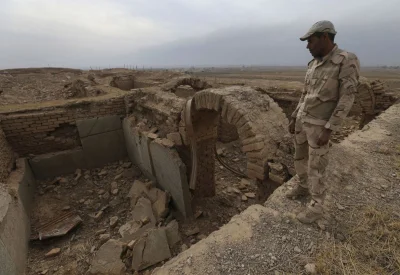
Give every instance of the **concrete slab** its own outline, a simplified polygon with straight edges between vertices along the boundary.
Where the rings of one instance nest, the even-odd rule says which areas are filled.
[[[118,130],[89,136],[81,139],[84,154],[86,162],[86,166],[90,168],[104,165],[108,163],[120,160],[126,157],[127,153],[125,145],[124,136],[122,129]]]
[[[188,217],[192,215],[191,198],[186,173],[186,168],[175,149],[167,148],[155,141],[150,143],[150,149],[151,157],[156,175],[157,182],[161,189],[166,190],[171,194],[173,204],[176,208],[184,217]]]
[[[61,175],[66,174],[72,173],[78,168],[83,168],[87,167],[84,153],[82,149],[76,149],[72,150],[69,150],[37,156],[29,160],[29,164],[36,179],[43,179],[50,178]]]
[[[87,274],[106,275],[118,275],[125,274],[125,266],[120,257],[123,247],[123,243],[117,240],[111,239],[101,246],[99,250],[96,254],[91,263],[91,266]]]
[[[76,123],[78,129],[79,135],[82,138],[103,133],[117,130],[122,128],[121,120],[120,116],[106,116],[104,117],[99,117],[81,120],[77,120]]]
[[[9,188],[15,191],[14,193],[18,195],[19,200],[21,201],[24,208],[25,212],[28,216],[31,214],[34,198],[33,194],[34,194],[36,187],[36,181],[30,168],[29,163],[26,159],[17,159],[16,162],[17,171],[24,171],[23,173],[15,172],[11,173],[8,179],[7,184]]]
[[[123,122],[123,128],[125,139],[126,147],[130,160],[138,166],[146,177],[155,182],[155,176],[150,155],[149,146],[150,140],[144,133],[139,133],[136,128],[132,127],[131,122],[133,118],[125,118]]]
[[[132,266],[133,270],[139,271],[165,260],[171,257],[171,253],[169,247],[167,237],[164,228],[159,228],[157,229],[150,230],[147,232],[147,236],[143,236],[135,245],[132,252],[133,255],[132,260]]]
[[[17,274],[16,267],[9,254],[4,244],[0,238],[0,269],[2,273],[0,274],[7,274],[12,275]]]

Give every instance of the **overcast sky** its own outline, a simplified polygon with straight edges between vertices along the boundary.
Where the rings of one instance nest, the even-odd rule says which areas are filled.
[[[121,66],[125,64],[142,66],[239,65],[305,65],[311,58],[304,42],[299,41],[299,37],[304,34],[314,22],[325,19],[331,20],[335,25],[338,32],[337,41],[340,47],[356,53],[364,66],[377,65],[400,65],[400,0],[224,0],[0,0],[0,68],[57,66],[86,68],[90,66],[95,67]]]

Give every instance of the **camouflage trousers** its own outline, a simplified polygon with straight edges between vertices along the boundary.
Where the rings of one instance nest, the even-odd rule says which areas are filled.
[[[295,154],[294,161],[296,173],[298,174],[300,181],[300,186],[308,188],[314,201],[322,206],[325,196],[326,187],[323,178],[328,161],[329,143],[323,146],[318,146],[317,143],[319,136],[324,129],[324,126],[310,124],[302,121],[302,119],[298,117],[296,121],[295,130],[295,138],[294,142],[295,146]]]

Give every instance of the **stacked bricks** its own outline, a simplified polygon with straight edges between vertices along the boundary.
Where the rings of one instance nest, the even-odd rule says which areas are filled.
[[[31,154],[43,154],[56,151],[71,149],[80,145],[79,138],[76,129],[76,120],[85,118],[98,117],[110,115],[125,115],[125,104],[122,96],[102,101],[85,102],[75,103],[54,107],[50,110],[43,109],[26,113],[2,113],[1,125],[8,141],[16,153],[21,156],[25,156]]]
[[[394,93],[389,92],[389,87],[379,80],[374,80],[376,81],[371,82],[371,85],[373,92],[375,96],[375,114],[378,114],[389,108],[392,105],[399,99],[399,96]]]

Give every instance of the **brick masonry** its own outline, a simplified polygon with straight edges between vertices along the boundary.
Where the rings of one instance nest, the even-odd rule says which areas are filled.
[[[288,121],[285,115],[275,102],[267,95],[253,89],[246,87],[231,87],[222,89],[210,89],[198,92],[194,97],[195,107],[194,112],[192,109],[192,119],[194,135],[185,138],[196,142],[198,150],[197,156],[202,158],[197,160],[196,193],[199,189],[200,196],[209,196],[213,194],[210,190],[214,185],[214,179],[208,177],[214,170],[214,147],[217,136],[217,128],[219,120],[219,116],[229,124],[233,125],[236,129],[243,146],[242,149],[246,154],[248,162],[247,165],[247,175],[253,179],[264,180],[266,172],[265,169],[268,159],[272,159],[277,162],[279,158],[277,154],[280,142],[285,134]]]
[[[2,113],[0,125],[14,151],[21,156],[25,156],[31,154],[43,154],[58,151],[72,149],[80,146],[80,141],[76,126],[76,120],[87,118],[107,116],[108,115],[125,115],[125,105],[123,97],[117,97],[102,101],[82,102],[74,104],[64,105],[50,109],[42,109],[37,111],[9,113]]]

